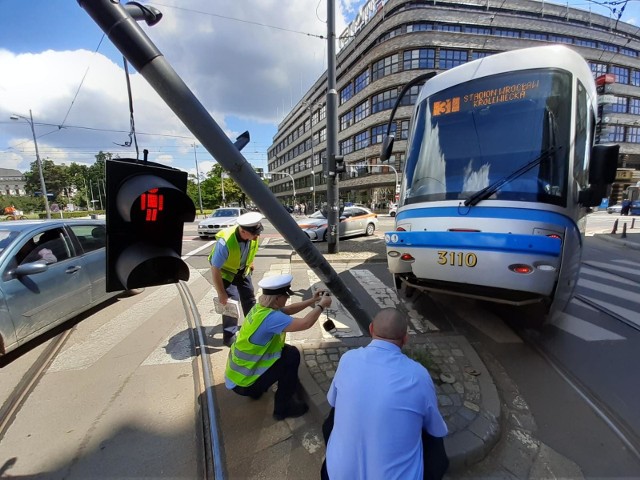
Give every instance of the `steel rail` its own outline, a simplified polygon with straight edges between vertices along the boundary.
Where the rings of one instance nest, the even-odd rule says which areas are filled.
[[[17,413],[25,402],[37,383],[60,350],[74,329],[68,329],[53,338],[26,373],[21,381],[15,388],[4,405],[0,406],[0,441],[3,437],[10,426]]]
[[[201,403],[208,420],[205,426],[207,453],[204,458],[210,458],[213,464],[212,475],[213,480],[224,480],[224,469],[219,424],[216,414],[213,380],[213,374],[211,370],[209,356],[206,349],[207,344],[204,337],[201,319],[195,302],[186,282],[181,281],[176,284],[187,315],[187,319],[193,322],[192,327],[194,334],[194,344],[195,352],[200,359],[201,377],[204,386],[203,393],[205,401]],[[208,463],[205,467],[205,472],[209,472]]]

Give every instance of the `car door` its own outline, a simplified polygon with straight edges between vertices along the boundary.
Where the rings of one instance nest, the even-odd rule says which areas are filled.
[[[10,315],[14,323],[17,342],[21,344],[32,338],[38,333],[43,333],[69,317],[89,301],[89,283],[83,268],[82,259],[76,256],[69,238],[64,228],[50,228],[41,231],[22,241],[16,253],[8,262],[2,272],[2,288]],[[19,275],[16,270],[19,265],[38,263],[44,266],[39,273]],[[30,251],[25,255],[22,247],[29,247]]]
[[[74,223],[67,226],[70,231],[70,237],[74,243],[74,247],[83,260],[84,267],[90,284],[90,300],[93,305],[108,298],[114,294],[106,293],[106,225],[91,223]]]
[[[364,224],[364,216],[367,212],[362,209],[357,207],[353,207],[349,208],[351,216],[347,219],[347,235],[355,235],[363,232],[365,227]]]

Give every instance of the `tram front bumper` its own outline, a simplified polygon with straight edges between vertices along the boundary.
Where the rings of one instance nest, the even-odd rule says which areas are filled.
[[[388,265],[391,273],[397,275],[410,274],[419,281],[448,284],[478,286],[525,292],[542,296],[552,295],[560,268],[562,247],[562,240],[541,235],[530,235],[477,232],[408,232],[394,231],[385,234]]]

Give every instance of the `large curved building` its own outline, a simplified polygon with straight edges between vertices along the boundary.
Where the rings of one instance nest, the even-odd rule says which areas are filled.
[[[405,97],[395,116],[394,125],[396,140],[391,164],[380,164],[382,134],[397,97],[403,86],[417,75],[431,71],[442,71],[473,60],[502,51],[559,43],[568,45],[587,59],[595,78],[608,74],[608,83],[601,87],[599,137],[601,142],[615,142],[621,145],[618,175],[611,196],[613,201],[619,201],[625,187],[640,180],[640,28],[586,11],[532,0],[430,0],[368,0],[354,21],[340,37],[341,47],[337,55],[336,70],[338,93],[338,153],[344,155],[347,171],[340,183],[340,200],[383,208],[395,198],[396,185],[402,172],[410,115],[420,87],[413,87]],[[273,178],[269,186],[282,203],[305,202],[310,207],[326,202],[326,108],[325,104],[327,77],[325,72],[281,123],[268,152],[268,170],[283,174]]]

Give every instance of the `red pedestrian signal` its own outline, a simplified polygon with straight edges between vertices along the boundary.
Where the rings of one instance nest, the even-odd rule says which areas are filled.
[[[127,159],[107,160],[106,167],[107,197],[107,266],[106,279],[108,292],[179,282],[189,278],[189,268],[181,258],[182,239],[184,222],[194,221],[196,208],[186,193],[187,173],[155,163]]]

